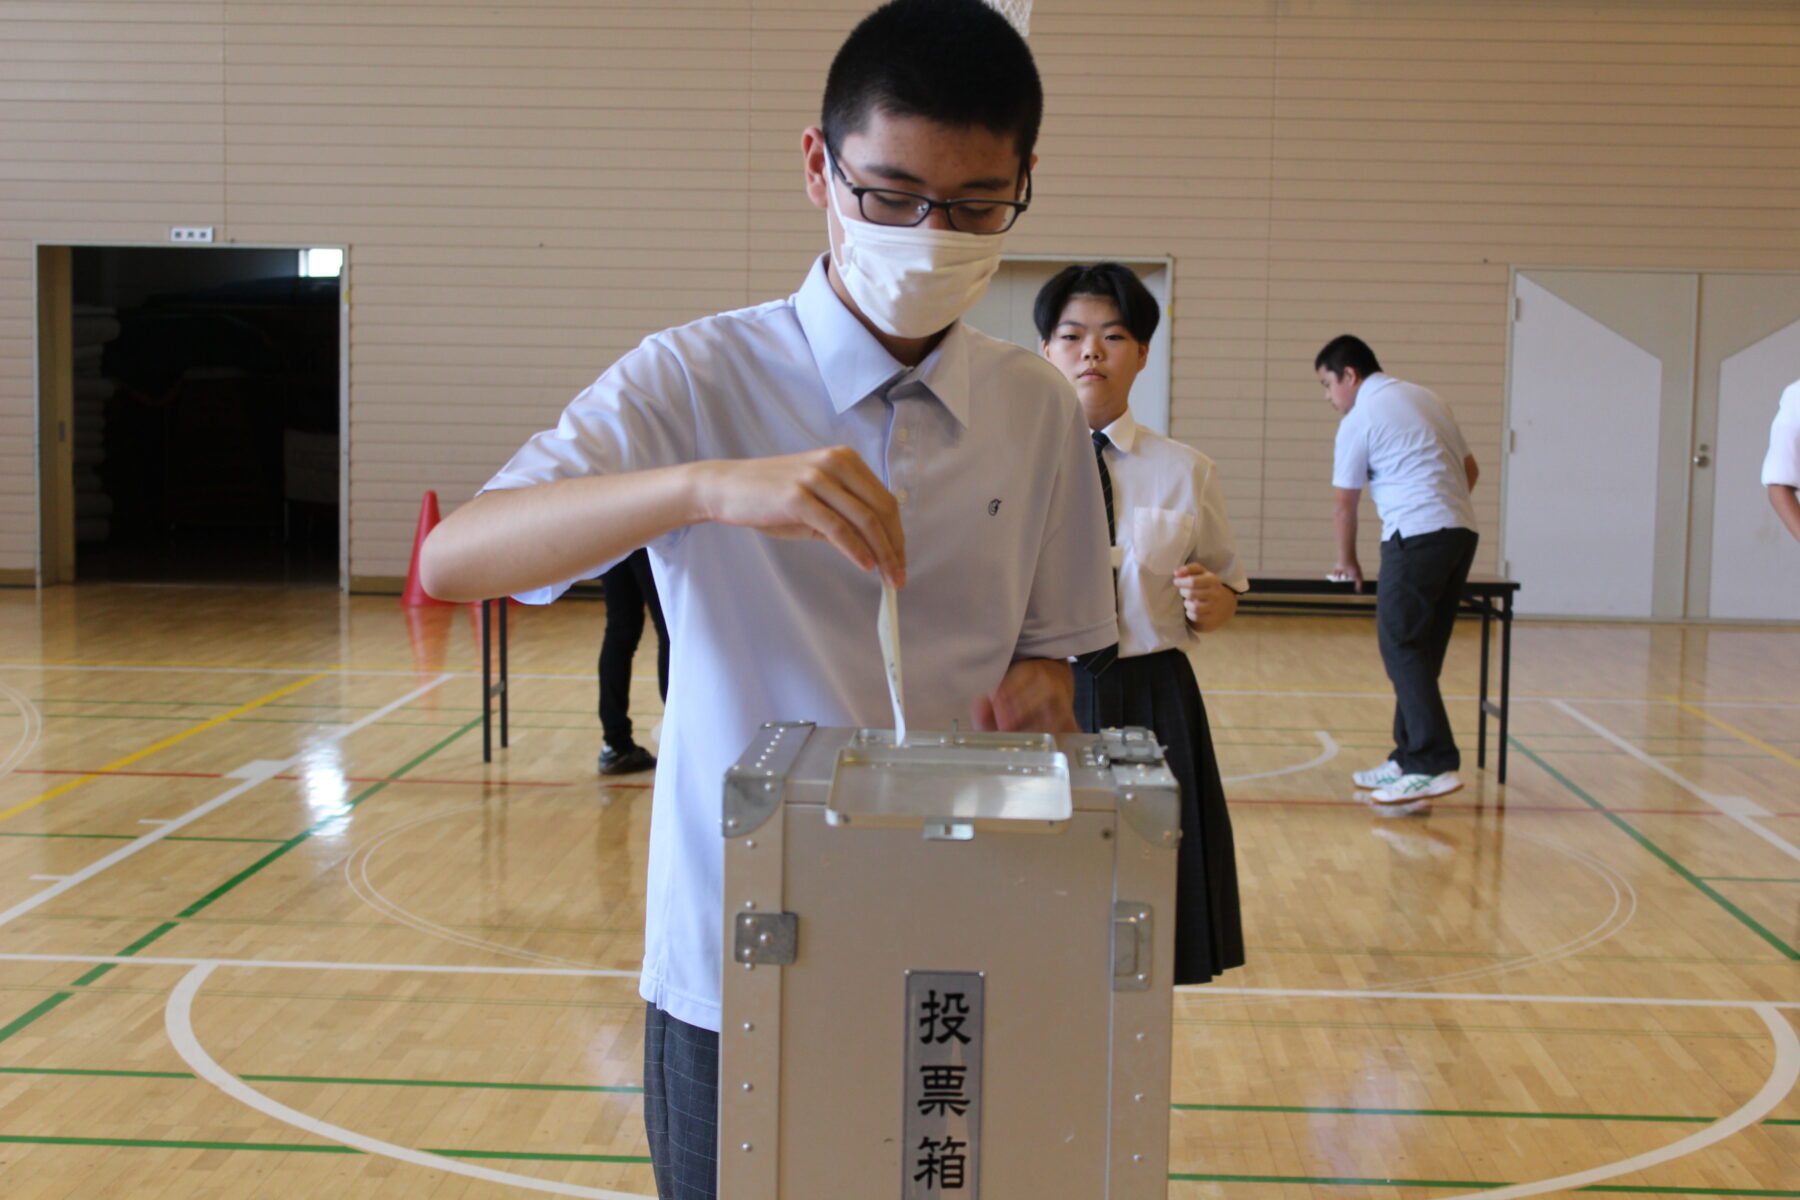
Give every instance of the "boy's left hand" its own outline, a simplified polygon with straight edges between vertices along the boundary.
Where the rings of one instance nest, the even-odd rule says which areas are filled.
[[[1202,632],[1210,632],[1234,615],[1237,607],[1237,594],[1222,582],[1218,576],[1202,564],[1190,563],[1178,568],[1174,576],[1176,586],[1182,596],[1186,619],[1190,626]]]
[[[973,706],[973,721],[976,729],[986,731],[1023,731],[1061,733],[1080,732],[1073,713],[1074,684],[1071,669],[1065,661],[1047,659],[1024,659],[1012,663],[999,686],[990,694],[976,699]]]

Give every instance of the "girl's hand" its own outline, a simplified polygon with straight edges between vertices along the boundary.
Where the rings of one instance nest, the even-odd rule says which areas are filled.
[[[1230,620],[1237,610],[1237,594],[1220,580],[1218,576],[1202,564],[1190,563],[1179,567],[1175,574],[1175,584],[1182,596],[1186,619],[1190,627],[1199,632],[1211,632]]]

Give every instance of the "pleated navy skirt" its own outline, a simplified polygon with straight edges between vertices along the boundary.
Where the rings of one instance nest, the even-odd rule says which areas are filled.
[[[1165,747],[1166,761],[1181,790],[1182,836],[1178,852],[1175,975],[1176,984],[1203,983],[1245,961],[1233,834],[1203,700],[1187,656],[1178,649],[1119,659],[1097,677],[1075,666],[1075,714],[1085,732],[1121,726],[1148,727]]]

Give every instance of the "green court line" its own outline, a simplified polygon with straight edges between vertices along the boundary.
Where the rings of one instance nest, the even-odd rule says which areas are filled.
[[[177,914],[178,919],[195,915],[330,824],[339,821],[353,809],[389,785],[391,781],[403,775],[481,723],[481,717],[476,717],[405,764],[385,779],[372,785],[344,803],[340,811],[322,819],[299,834],[281,843],[271,852],[235,875]]]
[[[118,1069],[41,1068],[31,1067],[0,1067],[0,1074],[15,1075],[48,1075],[59,1076],[137,1078],[182,1079],[192,1080],[198,1077],[189,1072],[173,1072]]]
[[[51,1011],[75,993],[67,991],[58,991],[0,1029],[0,1042],[4,1041]]]
[[[1694,887],[1713,900],[1746,927],[1764,940],[1789,960],[1800,961],[1800,952],[1758,922],[1702,879],[1689,870],[1618,814],[1609,811],[1598,801],[1555,768],[1551,766],[1514,735],[1509,735],[1510,743],[1575,795],[1601,814]]]
[[[1484,1112],[1475,1108],[1327,1108],[1298,1105],[1169,1105],[1177,1112],[1297,1112],[1301,1114],[1333,1114],[1360,1117],[1489,1117],[1498,1121],[1665,1121],[1682,1124],[1712,1124],[1720,1117],[1672,1117],[1650,1114],[1630,1114],[1626,1112]]]
[[[23,832],[0,832],[0,837],[54,839],[112,840],[134,841],[143,835],[117,835],[85,833]],[[277,843],[284,839],[273,838],[229,837],[170,835],[161,840],[185,842],[250,843]]]
[[[165,922],[117,953],[116,957],[128,957],[134,955],[176,927],[175,922]],[[76,980],[71,986],[78,987],[86,987],[114,969],[117,964],[105,963],[99,964]]]
[[[166,921],[121,951],[115,957],[131,956],[178,926],[180,920],[201,910],[332,822],[339,820],[352,809],[388,785],[392,779],[404,774],[479,724],[482,718],[477,717],[405,764],[389,778],[372,785],[346,803],[339,812],[316,823],[295,837],[280,842],[275,850],[234,876],[179,914],[175,921]],[[0,1042],[29,1025],[72,996],[74,992],[59,992],[0,1029]],[[69,986],[85,987],[112,970],[118,964],[99,964]]]
[[[460,1089],[485,1089],[602,1094],[641,1094],[644,1088],[628,1086],[588,1085],[452,1080],[432,1080],[322,1076],[245,1074],[240,1077],[247,1081],[372,1086],[426,1087]]]

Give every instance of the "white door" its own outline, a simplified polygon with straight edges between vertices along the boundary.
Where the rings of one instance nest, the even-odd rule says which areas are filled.
[[[1708,586],[1704,615],[1724,619],[1800,620],[1800,548],[1773,512],[1759,476],[1781,390],[1800,378],[1800,279],[1790,275],[1707,276],[1702,284],[1701,379],[1709,382],[1716,361],[1717,400],[1716,423],[1709,441],[1703,419],[1695,458],[1711,461],[1710,568],[1701,578]],[[1710,397],[1702,395],[1702,418]]]
[[[1669,456],[1666,411],[1672,403],[1690,406],[1695,280],[1688,274],[1535,271],[1516,275],[1509,395],[1509,448],[1504,483],[1504,558],[1509,576],[1522,581],[1517,610],[1532,615],[1650,617],[1666,607],[1658,570],[1681,550],[1670,546],[1659,486]]]

